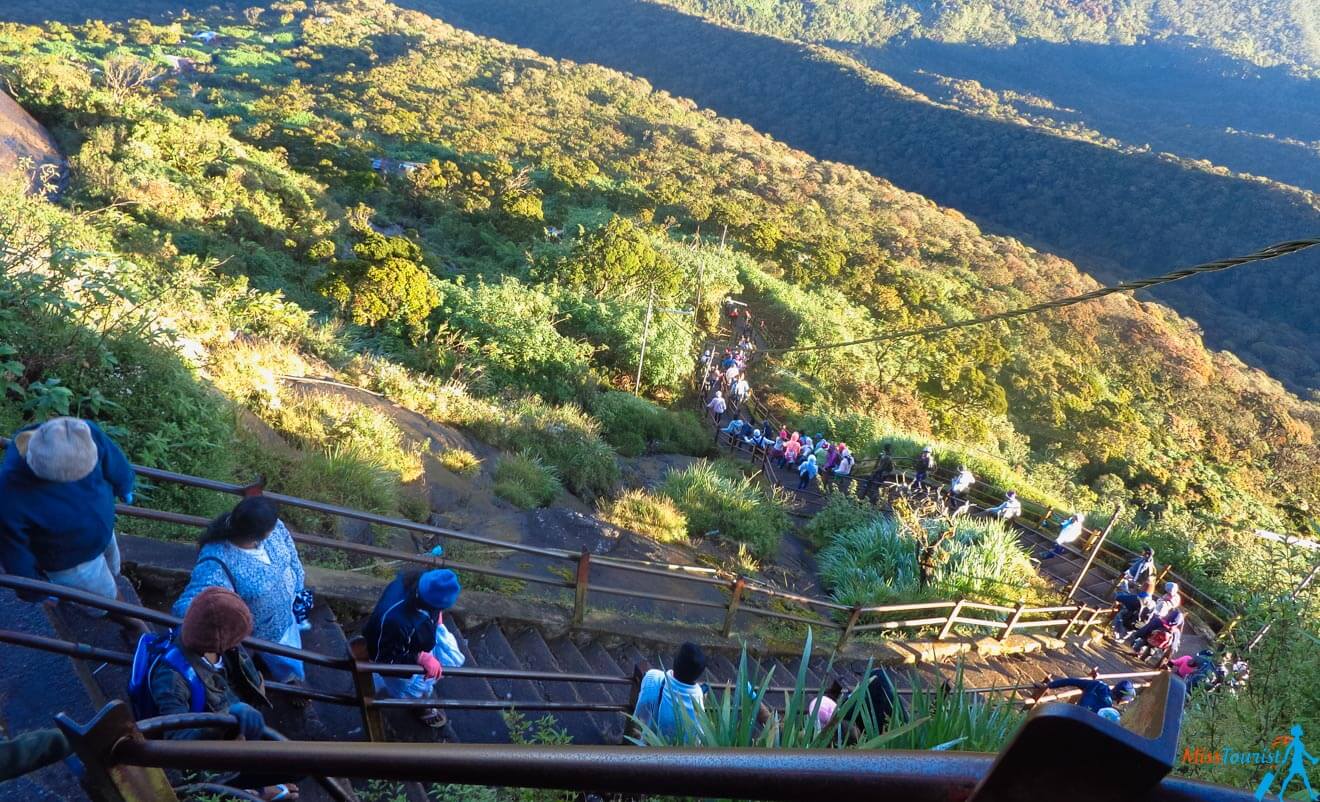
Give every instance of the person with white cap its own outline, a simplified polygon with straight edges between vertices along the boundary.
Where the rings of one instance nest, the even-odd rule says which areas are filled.
[[[132,503],[135,476],[131,464],[118,446],[93,423],[78,418],[62,417],[19,430],[0,465],[0,561],[7,573],[26,578],[41,579],[115,600],[118,596],[117,580],[121,568],[120,553],[114,530],[116,498]],[[43,596],[21,593],[21,597],[35,601]]]

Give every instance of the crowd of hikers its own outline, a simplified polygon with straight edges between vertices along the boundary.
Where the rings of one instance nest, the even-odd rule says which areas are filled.
[[[857,473],[858,460],[845,443],[832,441],[827,432],[806,433],[792,430],[753,410],[747,366],[764,336],[750,325],[750,313],[737,304],[727,306],[731,329],[737,336],[737,344],[720,352],[712,349],[702,355],[702,400],[716,432],[717,442],[774,468],[766,472],[790,489],[806,492],[852,489],[858,497],[879,504],[881,489],[888,487],[906,495],[919,494],[938,499],[951,515],[977,514],[1007,522],[1020,518],[1024,508],[1015,490],[1007,490],[997,504],[979,506],[971,494],[977,479],[968,466],[960,463],[945,486],[933,480],[938,463],[931,445],[907,459],[909,471],[898,470],[892,444],[883,443],[869,471]],[[1152,549],[1145,547],[1124,573],[1114,595],[1112,636],[1129,646],[1138,658],[1149,659],[1200,684],[1211,676],[1216,682],[1239,683],[1248,675],[1245,663],[1229,656],[1212,668],[1205,654],[1178,656],[1186,619],[1177,582],[1164,582],[1162,592],[1156,595],[1157,573]],[[1081,554],[1077,545],[1085,533],[1085,516],[1076,510],[1060,519],[1054,541],[1037,559],[1042,562]],[[790,471],[798,474],[796,483],[779,475]]]
[[[297,651],[316,604],[292,536],[271,499],[259,495],[242,499],[203,530],[189,581],[172,607],[182,624],[170,632],[157,632],[132,617],[112,617],[136,647],[128,695],[139,717],[188,712],[222,712],[234,716],[240,738],[261,738],[266,731],[267,683],[296,687],[306,682],[306,670],[298,658],[259,650],[254,660],[242,645],[251,636]],[[121,556],[115,529],[115,501],[133,504],[135,473],[123,451],[93,422],[62,416],[18,431],[0,466],[0,560],[7,574],[45,581],[108,599],[120,599]],[[718,435],[735,448],[748,449],[779,470],[796,472],[799,491],[819,485],[855,490],[862,498],[901,478],[890,443],[883,445],[872,469],[860,480],[853,475],[858,461],[848,445],[819,430],[811,435],[751,417],[747,362],[760,339],[746,310],[729,312],[740,338],[736,348],[703,354],[704,402]],[[450,570],[403,571],[384,589],[356,644],[361,659],[418,669],[407,676],[375,676],[376,694],[389,699],[434,699],[445,667],[463,666],[464,654],[444,617],[461,595],[459,577]],[[1171,670],[1195,684],[1245,679],[1245,664],[1230,657],[1218,662],[1208,653],[1176,657],[1185,622],[1178,584],[1167,581],[1157,597],[1154,552],[1147,547],[1125,572],[1115,600],[1114,635],[1140,652],[1159,651]],[[651,672],[644,677],[634,716],[643,726],[672,734],[679,708],[690,717],[703,705],[704,656],[694,644],[685,644],[668,672]],[[1131,698],[1131,683],[1103,687],[1094,680],[1052,679],[1051,688],[1073,687],[1082,691],[1083,705],[1107,716]],[[4,741],[0,760],[46,761],[62,749],[55,738]],[[244,775],[238,781],[262,799],[297,799],[297,787],[284,776]],[[1058,538],[1042,560],[1065,556],[1084,532],[1084,517],[1076,512],[1060,522]],[[947,500],[955,512],[970,510],[974,474],[961,465],[949,483]],[[930,446],[911,458],[912,487],[929,488],[937,462]],[[812,703],[823,727],[829,726],[843,689],[833,686]],[[1022,504],[1010,490],[999,504],[979,511],[1008,522],[1022,515]],[[446,721],[441,709],[423,704],[412,707],[423,724],[440,728]],[[192,729],[168,733],[174,739],[219,737],[216,730]],[[888,689],[871,702],[888,718]],[[19,591],[24,601],[47,601],[44,593]]]

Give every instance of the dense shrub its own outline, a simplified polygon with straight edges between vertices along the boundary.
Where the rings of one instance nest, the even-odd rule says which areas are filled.
[[[960,519],[955,524],[955,535],[944,544],[940,561],[926,586],[921,583],[917,554],[928,538],[933,541],[948,523],[943,519],[926,519],[920,522],[925,532],[913,532],[889,515],[835,535],[819,557],[821,575],[836,601],[844,604],[865,606],[923,599],[954,600],[967,597],[998,602],[1031,600],[1040,584],[1029,558],[1011,531],[995,521]]]
[[[553,324],[558,311],[552,298],[540,290],[507,277],[501,283],[468,285],[445,283],[443,290],[444,300],[441,313],[446,324],[470,337],[475,351],[475,360],[483,369],[480,380],[488,391],[517,390],[538,395],[554,402],[569,402],[579,397],[590,376],[591,345],[563,336]]]
[[[645,535],[661,542],[677,542],[686,540],[688,532],[687,519],[670,498],[662,495],[652,495],[637,489],[630,489],[614,499],[604,502],[600,506],[600,517],[618,526]]]
[[[497,415],[472,420],[469,424],[479,436],[488,442],[506,450],[524,450],[555,470],[567,488],[579,496],[591,498],[607,494],[618,483],[619,471],[615,453],[601,437],[598,423],[574,405],[552,406],[530,398],[515,403],[502,417]]]
[[[592,403],[592,413],[599,420],[606,440],[625,456],[638,456],[651,449],[660,453],[678,453],[701,456],[711,449],[711,437],[694,413],[686,410],[676,411],[667,410],[646,399],[621,391],[609,391],[599,395]]]
[[[441,299],[432,276],[422,263],[422,249],[415,244],[401,237],[385,237],[371,231],[364,241],[353,246],[357,259],[339,263],[333,268],[321,286],[321,291],[341,305],[355,323],[369,326],[392,320],[402,323],[412,332],[419,332],[428,316],[439,304]]]
[[[875,506],[848,494],[835,492],[830,494],[825,506],[813,516],[805,526],[803,532],[819,547],[828,544],[835,535],[865,526],[878,518],[881,514]]]
[[[531,508],[548,506],[562,489],[555,470],[527,452],[502,457],[497,464],[494,475],[494,489],[497,495],[521,507]]]
[[[687,518],[689,534],[695,536],[714,534],[733,543],[745,544],[759,560],[773,558],[777,553],[782,536],[790,524],[783,502],[754,480],[743,476],[736,465],[722,462],[712,463],[703,462],[680,470],[670,470],[658,491],[671,499]]]

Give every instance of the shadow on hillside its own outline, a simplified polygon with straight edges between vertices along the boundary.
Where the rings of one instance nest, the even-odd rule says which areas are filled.
[[[596,63],[633,73],[674,94],[686,96],[822,158],[851,163],[971,215],[992,229],[1014,233],[1071,259],[1105,279],[1138,277],[1207,259],[1247,252],[1269,243],[1320,232],[1320,214],[1303,195],[1186,167],[1153,154],[1131,155],[936,106],[883,85],[879,77],[842,66],[821,53],[786,41],[719,27],[661,6],[632,0],[403,0],[403,5],[438,15],[452,24],[562,58]],[[1299,385],[1320,383],[1320,365],[1313,339],[1320,329],[1306,299],[1320,290],[1319,259],[1307,255],[1271,266],[1200,278],[1161,290],[1158,297],[1201,322],[1211,346],[1237,350],[1245,359]],[[1280,299],[1278,286],[1294,290]]]
[[[1307,146],[1320,139],[1320,82],[1299,79],[1283,68],[1262,68],[1209,51],[1161,41],[1129,46],[1083,43],[1063,44],[1026,40],[1008,48],[916,40],[877,47],[841,46],[874,67],[941,101],[951,93],[934,79],[938,75],[977,82],[994,91],[1028,94],[1049,101],[1053,108],[1042,108],[1026,99],[1012,104],[1021,111],[1066,123],[1076,122],[1137,147],[1148,143],[1155,151],[1167,151],[1320,191],[1320,149]]]

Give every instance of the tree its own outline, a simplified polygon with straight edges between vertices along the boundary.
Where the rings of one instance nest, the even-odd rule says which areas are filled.
[[[375,326],[388,321],[400,323],[414,334],[419,333],[429,315],[441,303],[441,297],[430,273],[421,263],[422,251],[415,243],[401,237],[388,237],[372,232],[353,248],[357,259],[338,263],[321,284],[322,293],[338,302],[349,314],[352,321],[360,325]]]
[[[590,232],[576,242],[569,256],[556,264],[553,269],[554,277],[573,288],[581,290],[598,299],[608,296],[619,299],[654,290],[657,298],[667,300],[675,296],[682,284],[682,273],[674,263],[657,251],[646,232],[627,218],[615,215],[604,225]]]
[[[161,74],[160,68],[153,63],[129,54],[118,54],[108,57],[104,62],[102,75],[105,86],[115,104],[122,104],[139,88],[147,85]]]

